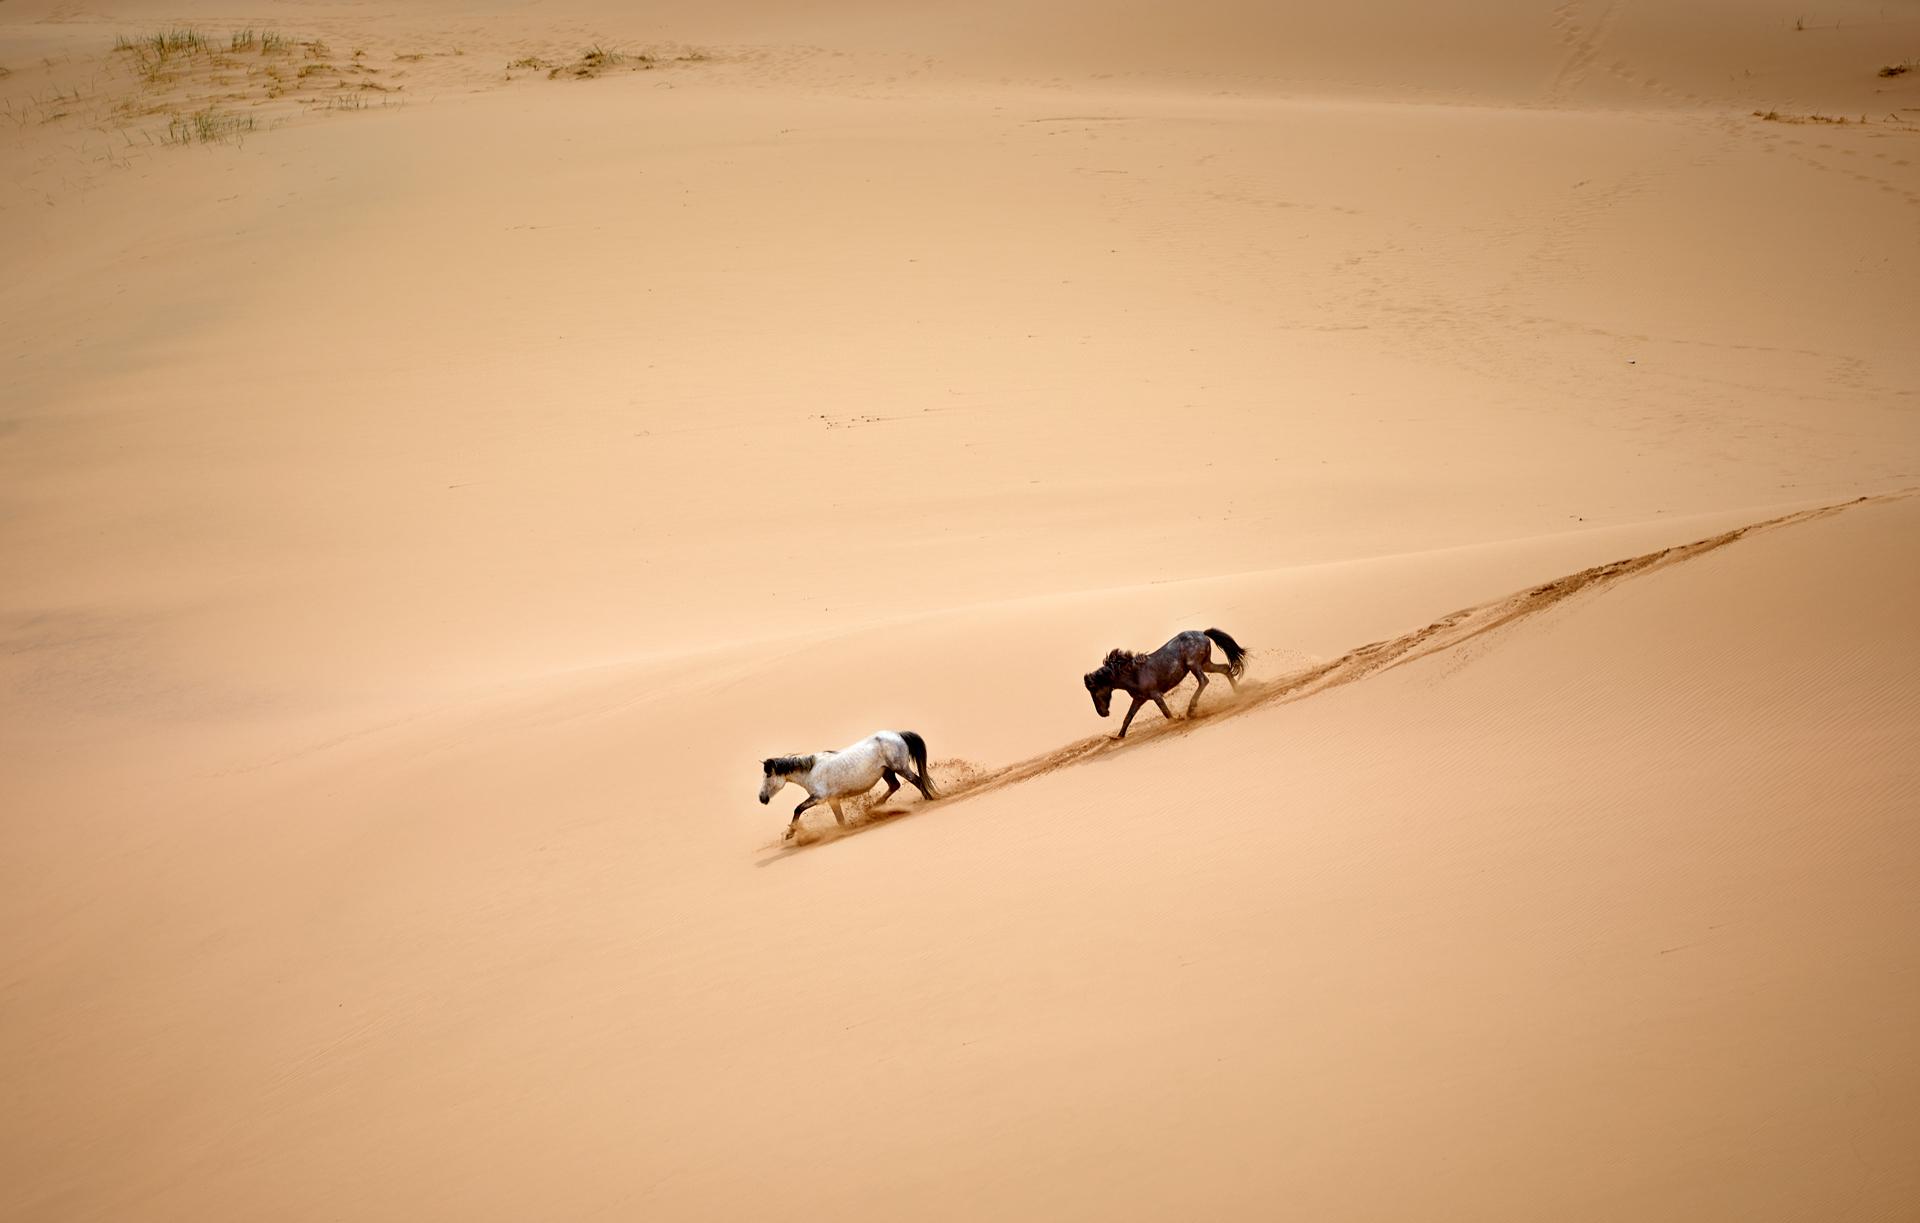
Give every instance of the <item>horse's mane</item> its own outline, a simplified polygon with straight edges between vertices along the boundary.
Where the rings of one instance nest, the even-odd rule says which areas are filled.
[[[1128,670],[1138,657],[1134,652],[1116,648],[1109,651],[1098,668],[1089,674],[1086,678],[1096,683],[1114,683]]]
[[[814,754],[774,757],[763,760],[763,768],[767,775],[782,775],[811,769],[817,760]]]

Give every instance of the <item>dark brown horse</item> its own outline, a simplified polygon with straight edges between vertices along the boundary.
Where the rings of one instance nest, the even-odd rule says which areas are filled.
[[[1213,629],[1181,632],[1156,651],[1143,655],[1119,649],[1110,651],[1099,668],[1083,677],[1099,716],[1109,717],[1111,696],[1116,689],[1128,692],[1133,699],[1117,737],[1124,738],[1135,714],[1145,702],[1152,701],[1167,720],[1172,716],[1162,696],[1191,674],[1198,684],[1185,713],[1191,718],[1210,673],[1226,674],[1234,689],[1245,667],[1246,651],[1224,631]],[[1209,639],[1220,646],[1229,661],[1224,665],[1213,663]]]

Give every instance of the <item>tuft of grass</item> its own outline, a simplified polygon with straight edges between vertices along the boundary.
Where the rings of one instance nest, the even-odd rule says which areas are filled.
[[[1911,59],[1881,67],[1877,75],[1882,78],[1893,78],[1901,76],[1920,68],[1920,59]]]
[[[179,55],[188,55],[211,50],[211,45],[204,35],[190,28],[157,31],[152,34],[130,39],[124,35],[117,36],[113,49],[118,52],[135,51],[163,58]]]
[[[275,31],[267,31],[261,35],[260,44],[260,53],[264,55],[285,53],[291,49],[291,41],[282,34]]]
[[[226,114],[210,106],[186,116],[175,115],[170,118],[164,142],[176,144],[238,142],[246,132],[256,130],[255,116]]]
[[[663,63],[685,63],[704,62],[710,58],[704,51],[692,50],[676,55],[658,55],[648,52],[629,53],[595,44],[582,51],[578,58],[568,63],[552,65],[531,56],[509,63],[509,69],[546,67],[549,80],[570,77],[585,79],[596,77],[610,70],[622,68],[649,70]]]
[[[311,62],[301,66],[297,74],[299,79],[304,79],[312,75],[324,72],[338,72],[332,64],[324,62]]]
[[[257,34],[252,28],[244,30],[231,32],[229,39],[229,51],[234,52],[240,52],[254,49],[258,42]]]
[[[1846,125],[1853,121],[1843,117],[1829,116],[1817,113],[1801,115],[1787,114],[1772,109],[1764,112],[1756,110],[1751,115],[1764,121],[1792,124],[1811,124]],[[1859,122],[1866,122],[1864,115]]]
[[[302,44],[307,58],[316,60],[325,59],[330,53],[328,46],[322,40],[314,39]]]
[[[628,62],[628,56],[616,50],[608,49],[596,43],[583,51],[576,60],[568,64],[553,67],[549,72],[549,79],[556,79],[564,75],[580,78],[596,77],[608,69],[617,67]]]
[[[116,36],[113,51],[130,55],[139,76],[150,85],[164,79],[177,58],[190,57],[193,51],[206,48],[205,40],[196,32],[189,30],[164,30],[148,35],[131,38],[123,34]]]

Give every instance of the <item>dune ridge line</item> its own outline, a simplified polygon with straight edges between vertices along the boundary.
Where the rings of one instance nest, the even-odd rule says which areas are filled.
[[[1332,660],[1267,680],[1244,680],[1230,702],[1194,716],[1137,727],[1126,741],[1102,733],[991,770],[975,771],[964,760],[942,762],[963,769],[962,776],[940,778],[942,807],[1169,737],[1177,737],[1269,706],[1297,701],[1453,648],[1535,615],[1581,593],[1602,590],[1623,580],[1703,556],[1757,533],[1822,519],[1866,503],[1890,503],[1916,494],[1910,489],[1809,508],[1742,526],[1712,536],[1587,568],[1489,601],[1458,610],[1400,636],[1359,646]],[[897,814],[809,836],[806,841],[775,846],[790,851],[840,839],[928,808],[919,805]]]

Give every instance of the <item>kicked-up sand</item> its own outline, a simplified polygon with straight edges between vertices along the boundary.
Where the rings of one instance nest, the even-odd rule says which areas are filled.
[[[0,1016],[0,1217],[23,1220],[776,1218],[1911,1219],[1920,1203],[1920,398],[1920,13],[1909,5],[1372,3],[1046,5],[283,3],[264,8],[0,2]],[[881,727],[922,732],[944,792],[781,834],[798,790],[758,805],[761,757],[840,746]],[[1255,650],[1238,694],[1216,680],[1190,723],[1144,711],[1117,745],[1079,681],[1106,651],[1217,624]]]

